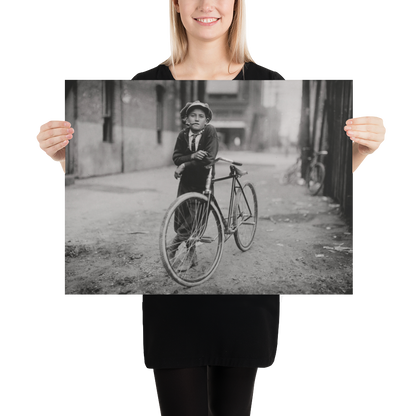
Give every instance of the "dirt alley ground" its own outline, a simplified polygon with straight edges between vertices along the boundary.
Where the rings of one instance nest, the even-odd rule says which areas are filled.
[[[246,162],[243,168],[250,173],[242,178],[242,182],[249,181],[254,184],[258,195],[259,219],[254,246],[244,253],[239,250],[231,237],[226,243],[222,260],[213,277],[202,285],[190,288],[181,286],[170,278],[165,271],[160,259],[158,242],[160,225],[167,208],[176,196],[178,182],[173,177],[174,166],[138,172],[77,180],[75,184],[66,188],[66,239],[65,243],[66,279],[66,294],[278,294],[352,294],[352,231],[340,214],[339,206],[328,197],[309,195],[305,186],[279,184],[280,175],[295,159],[278,154],[252,154],[248,152],[221,152],[221,156],[233,158]],[[231,181],[216,183],[215,193],[222,210],[227,210]],[[217,167],[217,177],[226,175],[229,168],[225,163]]]

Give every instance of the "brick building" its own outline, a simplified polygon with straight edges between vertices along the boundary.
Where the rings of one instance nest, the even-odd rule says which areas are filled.
[[[75,130],[75,135],[68,145],[66,159],[67,175],[78,178],[135,171],[163,166],[171,163],[171,156],[178,132],[182,128],[178,113],[181,105],[178,92],[179,87],[177,83],[162,81],[157,82],[153,81],[134,82],[130,81],[66,81],[66,120],[70,121]]]

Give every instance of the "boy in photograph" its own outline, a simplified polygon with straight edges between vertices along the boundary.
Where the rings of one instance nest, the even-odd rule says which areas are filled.
[[[173,154],[173,160],[177,168],[174,174],[175,178],[180,180],[178,188],[177,196],[190,192],[197,192],[202,193],[205,189],[205,184],[209,173],[209,169],[216,157],[218,150],[218,138],[216,130],[213,125],[209,124],[212,119],[213,114],[207,103],[203,103],[199,101],[187,103],[185,107],[180,111],[181,120],[188,126],[180,132],[177,139]],[[169,258],[174,261],[175,255],[178,248],[182,242],[188,239],[189,235],[189,231],[192,227],[194,215],[189,208],[186,213],[182,207],[181,212],[175,213],[175,229],[176,235],[170,244],[168,250]],[[187,258],[180,266],[180,271],[185,271],[197,264],[197,256],[195,251],[195,247],[190,247]],[[212,172],[213,178],[215,175],[215,166],[213,166]]]

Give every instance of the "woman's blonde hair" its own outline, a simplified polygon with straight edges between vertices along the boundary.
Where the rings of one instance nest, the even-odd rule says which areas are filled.
[[[228,43],[230,54],[230,63],[233,62],[237,63],[254,62],[248,50],[246,39],[245,5],[243,0],[235,0],[235,6],[234,15],[228,33]],[[161,64],[169,66],[181,63],[184,59],[187,53],[188,45],[186,30],[181,20],[180,14],[176,11],[173,0],[170,0],[170,29],[171,51],[171,56]]]

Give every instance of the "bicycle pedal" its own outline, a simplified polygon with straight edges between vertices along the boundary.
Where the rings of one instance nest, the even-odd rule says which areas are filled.
[[[215,239],[211,237],[205,236],[201,238],[200,241],[202,243],[213,243],[211,242],[215,241]]]

